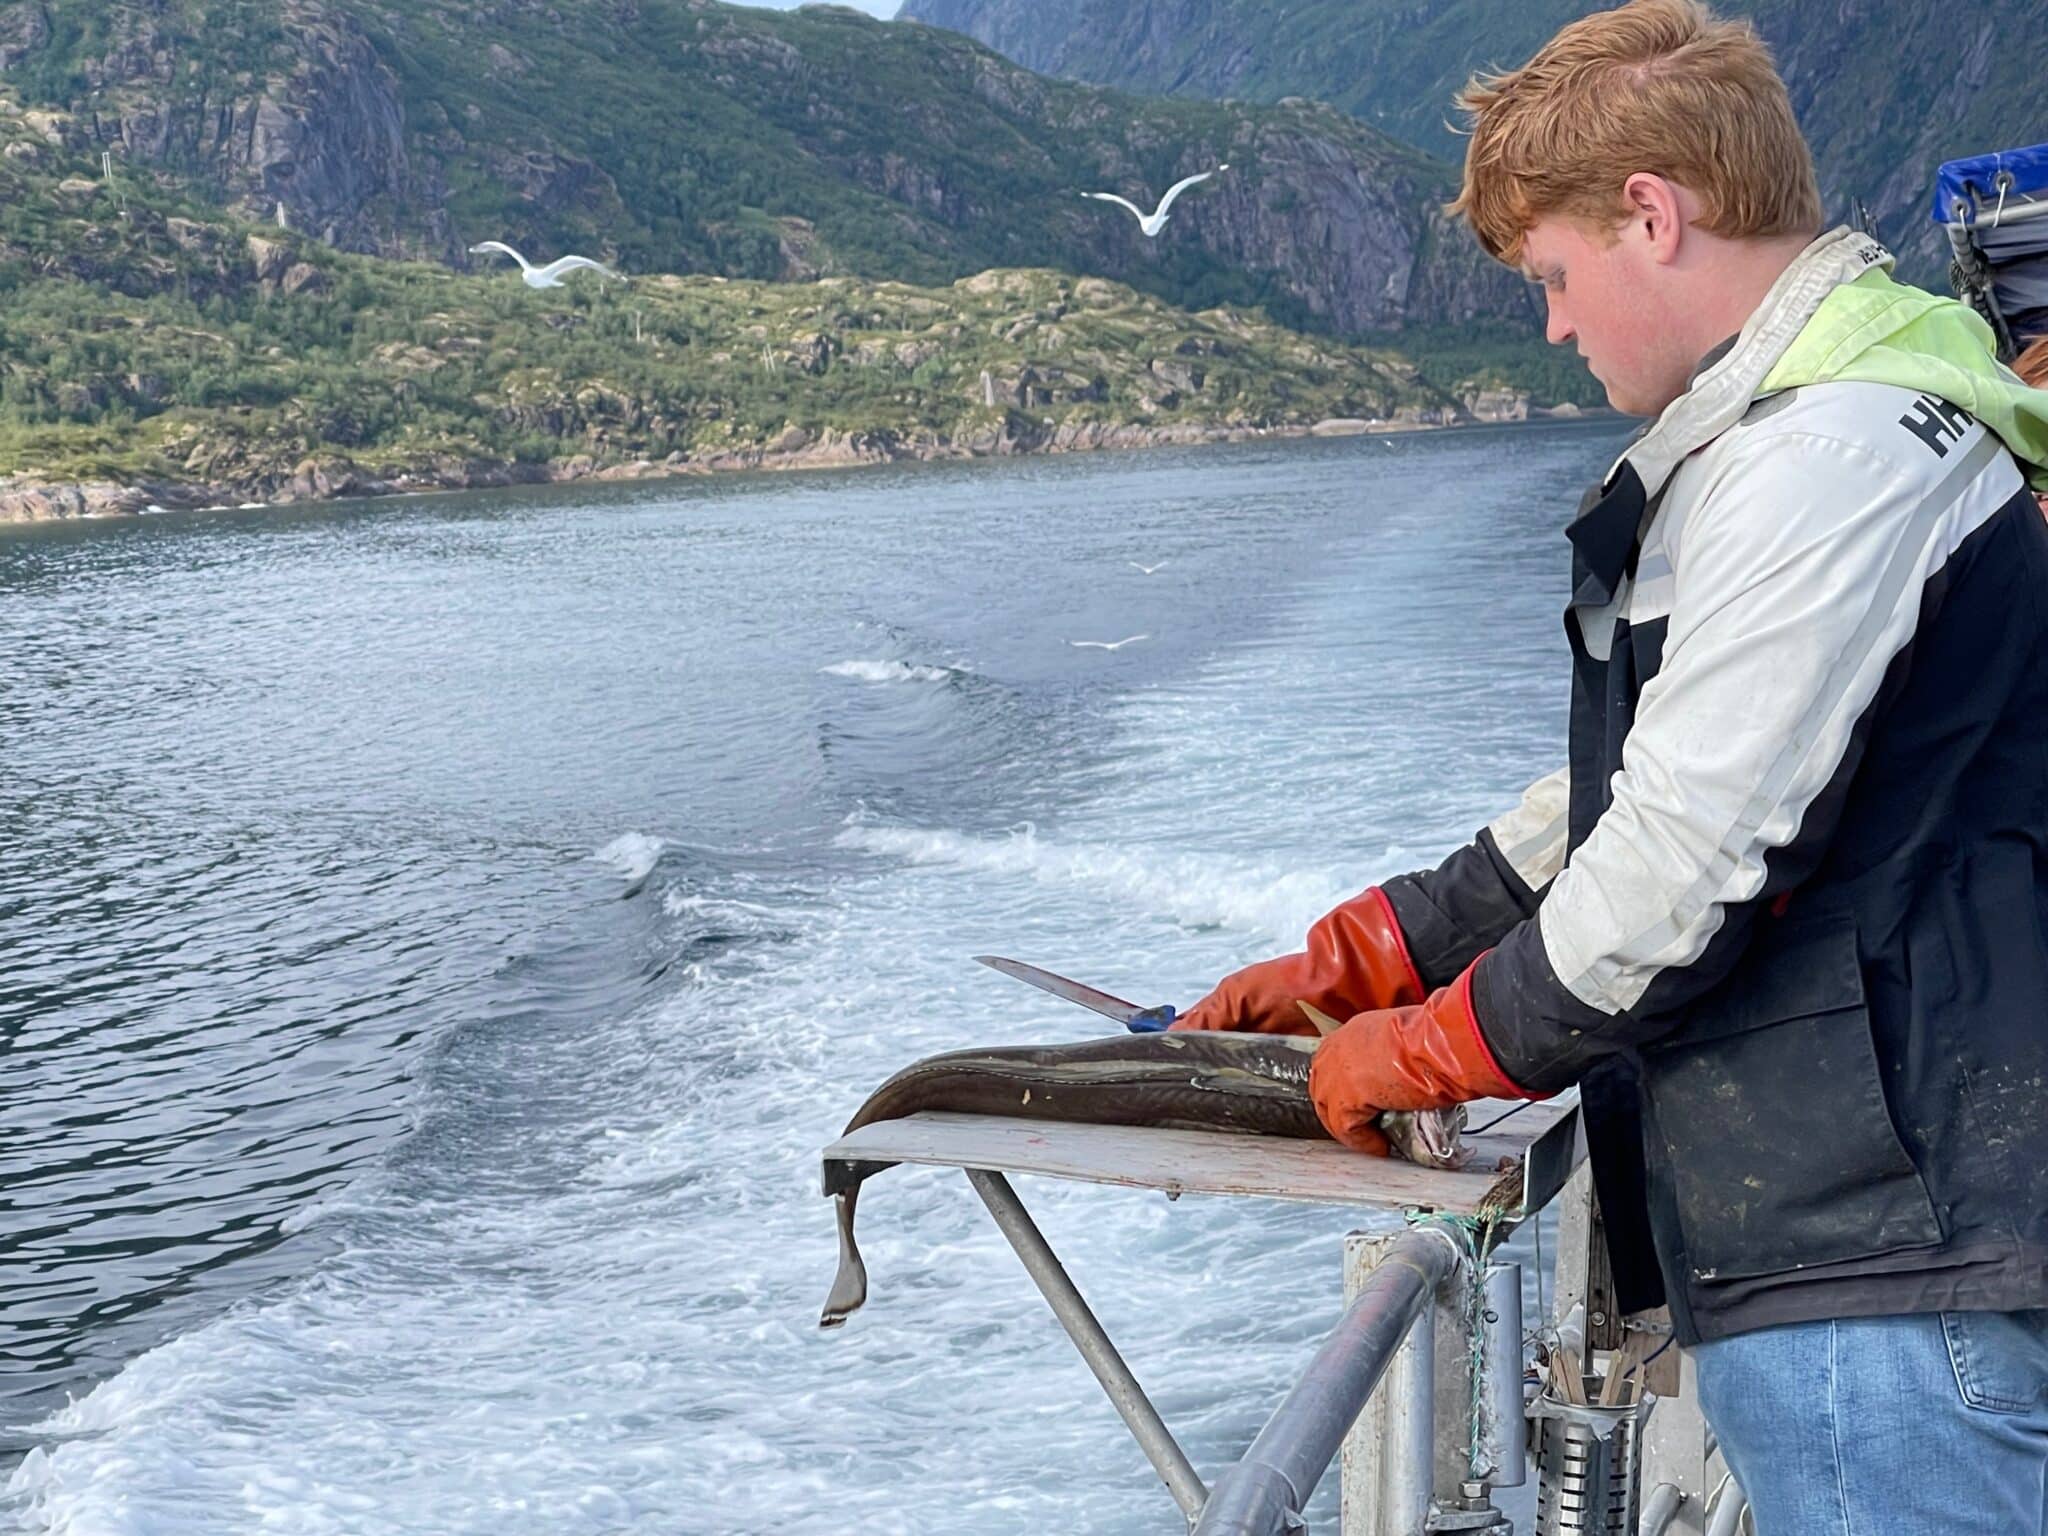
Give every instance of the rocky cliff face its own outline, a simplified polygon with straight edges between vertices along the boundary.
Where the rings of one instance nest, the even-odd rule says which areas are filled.
[[[1096,0],[904,0],[896,19],[940,27],[970,36],[1024,67],[1055,77],[1113,84],[1150,93],[1226,98],[1249,85],[1253,94],[1264,94],[1257,84],[1279,40],[1248,34],[1245,9],[1234,0],[1136,0],[1125,5]],[[1348,106],[1344,93],[1303,91]]]
[[[1491,0],[1408,0],[1365,7],[1350,0],[905,0],[899,17],[964,33],[1040,73],[1136,91],[1212,99],[1272,101],[1296,95],[1326,101],[1453,165],[1462,158],[1463,142],[1449,127],[1452,97],[1474,69],[1524,58],[1565,21],[1596,8],[1595,0],[1529,0],[1509,8]]]
[[[1486,261],[1468,239],[1446,238],[1446,222],[1436,208],[1443,187],[1429,170],[1362,156],[1333,113],[1320,123],[1306,113],[1289,121],[1246,121],[1184,156],[1155,182],[1131,161],[1106,166],[1101,185],[1147,205],[1176,175],[1224,162],[1233,168],[1177,203],[1166,238],[1145,240],[1128,215],[1105,205],[1081,204],[1081,236],[1091,269],[1131,280],[1130,272],[1170,264],[1191,244],[1229,267],[1264,273],[1274,289],[1298,302],[1322,326],[1344,333],[1399,329],[1409,324],[1494,318],[1534,319],[1525,283]]]
[[[451,241],[442,205],[446,194],[433,165],[414,161],[397,81],[352,14],[314,0],[292,0],[269,19],[221,15],[226,35],[251,66],[231,71],[209,57],[193,27],[211,18],[182,16],[165,6],[108,12],[98,36],[74,41],[58,65],[67,66],[74,91],[52,135],[69,148],[112,151],[122,165],[178,173],[240,214],[285,224],[341,248],[390,254],[450,254]],[[66,39],[60,29],[75,8],[53,0],[28,0],[0,10],[0,71],[29,71]]]
[[[0,0],[0,71],[73,151],[112,150],[119,166],[172,173],[221,203],[348,250],[467,263],[466,245],[493,237],[547,253],[576,248],[634,268],[804,279],[840,272],[942,282],[994,265],[1047,264],[1119,278],[1184,304],[1265,303],[1278,318],[1353,334],[1449,320],[1527,320],[1524,286],[1440,231],[1444,169],[1344,114],[1308,104],[1257,107],[1143,100],[1047,79],[948,33],[820,9],[793,16],[688,0],[293,0],[274,10],[242,0],[160,0],[112,9],[95,0]],[[1165,237],[1147,241],[1123,212],[1076,195],[1102,188],[1148,204],[1176,177],[1226,161],[1233,170],[1178,203]]]
[[[1610,0],[1532,0],[1507,8],[1492,0],[1413,0],[1363,7],[1350,0],[906,0],[901,16],[966,33],[1036,71],[1115,87],[1214,99],[1277,100],[1295,94],[1323,99],[1434,155],[1456,161],[1463,145],[1447,125],[1453,93],[1473,71],[1521,61],[1566,22],[1606,5]],[[1721,13],[1749,16],[1772,46],[1807,134],[1834,217],[1848,218],[1860,200],[1918,281],[1942,283],[1947,248],[1925,213],[1936,166],[1944,159],[2035,142],[2048,132],[2039,41],[2048,27],[2048,3],[2040,0],[1848,0],[1820,7],[1794,0],[1718,0]]]

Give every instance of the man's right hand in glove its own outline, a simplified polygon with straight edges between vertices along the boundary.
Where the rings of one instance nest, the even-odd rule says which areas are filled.
[[[1298,1004],[1305,1002],[1340,1021],[1362,1012],[1420,1004],[1428,994],[1409,957],[1405,941],[1388,899],[1374,886],[1326,914],[1309,931],[1306,950],[1253,964],[1225,978],[1211,993],[1175,1019],[1172,1030],[1218,1030],[1313,1035],[1317,1032]]]

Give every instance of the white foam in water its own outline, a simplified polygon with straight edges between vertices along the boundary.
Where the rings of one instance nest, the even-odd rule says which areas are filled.
[[[1280,862],[1227,859],[1196,852],[1090,846],[1070,847],[1042,838],[1030,827],[993,839],[916,828],[852,825],[838,837],[841,845],[924,865],[946,866],[973,876],[1016,875],[1044,885],[1070,887],[1113,906],[1124,906],[1193,927],[1230,926],[1291,947],[1314,919],[1363,884],[1355,875],[1332,869],[1288,868]]]
[[[956,675],[953,669],[908,663],[898,660],[848,659],[820,668],[822,674],[875,683],[914,682],[943,682]]]
[[[829,1207],[817,1192],[818,1152],[872,1085],[909,1060],[983,1038],[1076,1039],[1099,1033],[1101,1022],[965,960],[995,934],[1104,958],[1103,982],[1124,981],[1117,953],[1194,974],[1207,942],[1178,919],[1090,886],[915,865],[878,869],[822,909],[789,908],[799,933],[770,970],[706,967],[702,986],[609,1038],[601,1071],[571,1047],[522,1046],[527,1071],[556,1088],[593,1077],[633,1084],[625,1098],[591,1086],[586,1112],[533,1134],[576,1146],[582,1174],[551,1193],[473,1186],[438,1201],[376,1196],[334,1220],[348,1253],[290,1295],[251,1306],[154,1351],[44,1426],[53,1448],[18,1468],[10,1491],[26,1528],[68,1533],[371,1532],[646,1533],[1133,1533],[1158,1529],[1172,1507],[961,1177],[949,1171],[891,1170],[869,1185],[860,1225],[873,1299],[840,1333],[820,1334],[815,1321],[836,1262]],[[1021,1181],[1031,1209],[1197,1461],[1211,1468],[1246,1441],[1337,1314],[1336,1241],[1356,1215]]]
[[[662,895],[663,910],[671,917],[685,917],[754,933],[786,924],[789,918],[787,909],[759,901],[750,901],[728,895],[711,895],[672,888]]]
[[[1555,592],[1483,627],[1454,616],[1362,664],[1346,638],[1403,623],[1381,561],[1341,544],[1291,622],[1251,652],[1109,705],[1107,766],[1055,823],[998,835],[861,818],[840,831],[853,867],[799,888],[668,892],[661,909],[682,936],[716,927],[754,940],[705,952],[687,984],[622,1017],[478,1040],[438,1061],[424,1143],[419,1167],[373,1176],[317,1218],[340,1252],[300,1279],[150,1352],[47,1421],[0,1503],[26,1530],[76,1536],[237,1536],[241,1533],[731,1536],[894,1536],[1136,1536],[1172,1526],[1174,1507],[965,1181],[955,1170],[895,1168],[869,1181],[859,1207],[871,1300],[841,1331],[815,1326],[837,1257],[817,1156],[875,1084],[915,1058],[968,1044],[1092,1038],[1105,1022],[970,962],[989,949],[1037,961],[1143,1002],[1187,1003],[1232,964],[1295,944],[1309,920],[1369,880],[1440,853],[1554,757],[1561,717],[1519,719],[1424,753],[1449,674],[1432,659],[1469,634],[1508,699],[1517,677],[1555,664],[1518,637],[1555,628]],[[1341,1234],[1374,1219],[1357,1212],[1017,1179],[1019,1192],[1198,1468],[1209,1477],[1240,1453],[1341,1311]],[[1505,541],[1496,513],[1438,506],[1445,541]],[[631,832],[598,853],[630,880],[646,878],[661,840]],[[1308,1511],[1316,1529],[1334,1522],[1334,1475]]]
[[[634,831],[620,835],[592,855],[618,871],[630,885],[645,879],[655,866],[666,844],[662,838]]]

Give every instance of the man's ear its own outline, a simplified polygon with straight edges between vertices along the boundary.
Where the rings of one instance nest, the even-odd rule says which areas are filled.
[[[1630,175],[1624,184],[1623,201],[1627,222],[1635,236],[1642,242],[1655,262],[1667,265],[1676,260],[1683,239],[1684,225],[1681,196],[1677,187],[1665,178],[1653,173],[1639,172]]]

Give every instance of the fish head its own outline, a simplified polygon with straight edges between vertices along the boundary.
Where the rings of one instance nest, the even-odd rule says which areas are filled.
[[[1460,1140],[1467,1121],[1464,1105],[1457,1105],[1446,1109],[1384,1112],[1376,1123],[1395,1151],[1407,1161],[1424,1167],[1451,1169],[1461,1166],[1468,1154]]]

